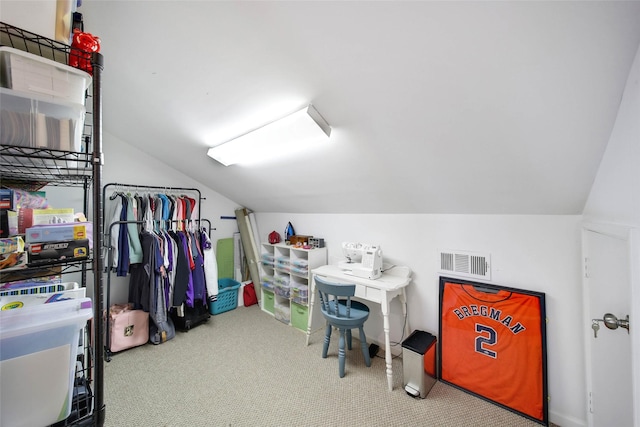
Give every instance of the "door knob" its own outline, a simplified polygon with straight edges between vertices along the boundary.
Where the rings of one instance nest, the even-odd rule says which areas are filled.
[[[602,319],[592,319],[593,327],[595,333],[598,330],[594,327],[599,323],[597,322],[602,322],[609,329],[614,330],[620,327],[625,328],[629,334],[629,315],[626,316],[625,319],[618,319],[615,315],[610,313],[606,313]]]

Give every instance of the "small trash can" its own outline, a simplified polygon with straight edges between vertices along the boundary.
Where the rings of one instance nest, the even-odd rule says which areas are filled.
[[[425,398],[437,380],[436,373],[436,337],[433,335],[424,331],[416,330],[402,343],[403,373],[403,386],[407,394],[413,397]]]

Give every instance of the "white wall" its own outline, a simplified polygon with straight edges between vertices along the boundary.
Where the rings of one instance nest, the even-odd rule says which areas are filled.
[[[491,253],[492,284],[545,292],[548,322],[548,371],[551,421],[564,426],[584,425],[586,418],[586,406],[580,391],[585,389],[582,325],[580,242],[580,216],[426,215],[328,215],[256,213],[261,239],[266,242],[268,233],[274,230],[282,235],[287,222],[291,221],[297,233],[325,238],[331,262],[341,258],[341,241],[356,241],[381,244],[385,261],[409,266],[413,272],[413,281],[408,290],[408,311],[411,330],[420,329],[438,335],[439,315],[439,249],[467,250]],[[395,300],[392,306],[391,341],[401,342],[402,322],[400,304]],[[379,343],[383,342],[382,318],[373,314],[367,324],[367,335]]]
[[[636,227],[640,227],[640,49],[639,47],[630,73],[615,124],[609,142],[583,213],[586,220],[608,222]]]
[[[631,319],[640,319],[640,46],[629,75],[614,128],[596,178],[584,210],[584,221],[621,225],[629,228],[631,269],[630,273],[631,283]],[[636,403],[640,395],[640,364],[637,359],[640,354],[640,328],[634,327],[630,329],[633,353],[635,356],[633,369],[634,373],[634,394]],[[634,409],[635,426],[640,426],[640,406],[637,402]]]

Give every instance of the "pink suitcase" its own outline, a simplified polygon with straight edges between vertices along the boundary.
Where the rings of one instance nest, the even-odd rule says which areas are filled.
[[[110,306],[109,327],[109,331],[107,347],[108,351],[112,352],[116,352],[142,345],[147,343],[149,339],[149,313],[142,310],[133,310],[131,304],[118,304]]]

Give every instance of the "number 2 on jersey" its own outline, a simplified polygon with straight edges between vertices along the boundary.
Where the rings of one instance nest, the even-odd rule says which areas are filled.
[[[494,351],[487,348],[496,344],[497,342],[497,332],[492,328],[485,325],[477,324],[475,326],[475,331],[481,335],[477,336],[475,339],[475,351],[482,354],[492,358],[497,358],[497,352]]]

